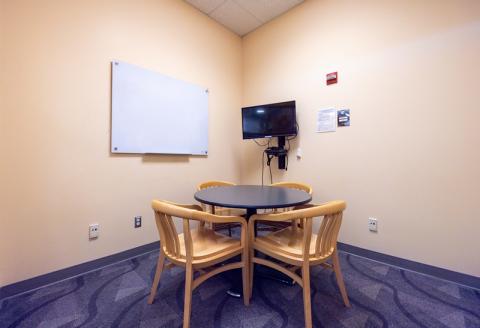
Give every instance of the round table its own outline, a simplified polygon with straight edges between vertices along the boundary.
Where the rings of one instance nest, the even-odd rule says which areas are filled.
[[[252,215],[256,213],[258,209],[282,208],[305,204],[311,201],[311,195],[304,191],[300,190],[282,187],[263,186],[255,185],[236,185],[234,186],[228,186],[214,187],[201,190],[195,193],[194,198],[198,201],[210,205],[231,208],[239,208],[246,209],[247,213],[247,220]]]
[[[307,192],[300,190],[282,187],[263,186],[253,185],[236,185],[234,186],[228,186],[214,187],[201,190],[195,193],[194,198],[199,202],[210,205],[231,208],[237,208],[246,209],[246,219],[248,220],[252,215],[256,214],[258,209],[267,209],[291,207],[308,203],[312,198]],[[233,284],[232,288],[226,293],[235,297],[241,297],[241,286],[237,283],[242,280],[239,272],[231,280]],[[284,275],[273,272],[268,272],[260,275],[261,276],[281,281],[290,285],[293,284],[293,280]],[[259,270],[255,270],[256,276]]]

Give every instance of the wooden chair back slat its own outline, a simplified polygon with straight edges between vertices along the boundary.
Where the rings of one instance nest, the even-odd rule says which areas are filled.
[[[179,238],[177,233],[171,217],[168,216],[164,213],[159,212],[155,212],[155,216],[157,228],[159,232],[161,241],[162,243],[162,247],[166,253],[176,258],[179,254],[179,247],[176,241]]]
[[[179,257],[180,257],[180,242],[178,237],[178,233],[175,226],[173,218],[169,215],[165,215],[167,225],[170,232],[171,237],[173,237],[172,239],[176,256]]]
[[[321,224],[318,231],[316,244],[315,249],[315,256],[327,257],[331,255],[336,247],[336,243],[341,224],[342,216],[342,212],[339,212],[328,215],[325,215],[322,220]]]
[[[325,220],[325,225],[323,230],[322,231],[318,231],[318,235],[319,235],[322,241],[320,244],[321,248],[318,250],[321,256],[325,256],[326,250],[328,246],[329,240],[329,233],[331,230],[332,224],[331,215],[327,215],[323,217],[324,222]]]
[[[172,248],[170,244],[169,243],[170,238],[167,237],[166,230],[163,223],[164,219],[161,218],[165,216],[163,215],[165,214],[154,211],[155,219],[155,220],[160,239],[162,242],[162,247],[165,252],[172,253]]]
[[[319,257],[321,254],[320,255],[320,251],[322,248],[322,244],[324,243],[324,239],[321,237],[323,236],[320,232],[325,230],[325,227],[327,223],[327,220],[323,219],[322,220],[319,229],[319,233],[317,234],[317,238],[315,248],[315,257]]]
[[[183,221],[183,230],[185,250],[187,264],[192,263],[193,259],[193,245],[191,233],[190,228],[189,219],[184,218]]]
[[[334,248],[336,247],[336,243],[338,239],[338,235],[340,230],[341,225],[343,216],[343,214],[344,213],[340,212],[336,214],[335,225],[334,230],[331,237],[332,239],[330,248]]]
[[[303,230],[302,249],[302,253],[303,261],[307,263],[309,262],[310,254],[310,247],[312,235],[312,222],[311,218],[304,218],[302,219],[304,228]]]

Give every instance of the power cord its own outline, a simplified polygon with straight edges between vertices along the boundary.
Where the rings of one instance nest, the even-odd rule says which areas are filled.
[[[275,157],[272,155],[268,155],[267,153],[267,166],[269,167],[270,183],[271,184],[273,184],[273,178],[271,166],[271,160]],[[264,185],[264,172],[265,160],[265,156],[266,152],[264,151],[262,154],[262,171],[261,175],[262,183],[262,188]]]
[[[272,171],[271,165],[269,165],[270,179],[270,184],[273,184]]]
[[[262,152],[262,167],[261,180],[262,184],[261,182],[262,188],[264,185],[264,166],[265,162],[264,158],[265,156],[265,152]]]
[[[291,147],[290,144],[290,139],[287,138],[286,140],[287,140],[288,147],[286,157],[286,163],[285,170],[288,171],[289,157],[289,152]],[[297,126],[298,128],[298,123]]]
[[[257,145],[262,147],[266,147],[262,153],[262,167],[261,165],[262,170],[261,177],[261,182],[262,188],[264,185],[264,175],[265,157],[265,150],[270,147],[270,145],[271,139],[267,139],[269,140],[264,144],[259,143],[256,139],[253,139],[253,140]],[[269,157],[267,160],[267,164],[270,168],[270,175],[271,179],[270,179],[272,182],[272,176],[270,164],[271,159]]]

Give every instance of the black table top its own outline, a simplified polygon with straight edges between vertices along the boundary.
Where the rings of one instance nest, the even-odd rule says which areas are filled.
[[[237,185],[235,186],[226,186],[209,188],[201,190],[195,193],[194,198],[199,202],[211,205],[232,208],[257,209],[278,208],[289,207],[307,203],[311,201],[311,196],[304,191],[281,187],[262,186],[254,185]]]

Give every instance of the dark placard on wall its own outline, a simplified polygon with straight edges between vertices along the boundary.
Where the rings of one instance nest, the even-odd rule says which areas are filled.
[[[337,123],[339,127],[350,126],[350,110],[348,109],[337,110]]]

